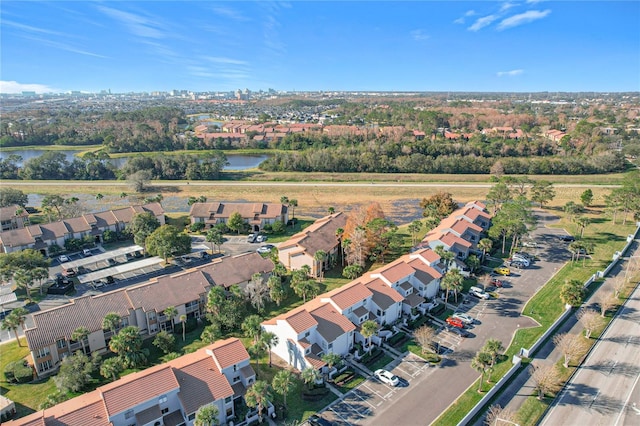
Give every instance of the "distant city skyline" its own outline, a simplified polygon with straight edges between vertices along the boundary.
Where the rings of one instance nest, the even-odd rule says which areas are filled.
[[[279,91],[516,92],[624,92],[640,90],[640,1],[584,1],[580,2],[527,0],[518,2],[479,1],[457,2],[419,1],[400,2],[366,1],[335,2],[321,1],[264,2],[152,1],[70,1],[34,2],[4,0],[0,12],[0,93],[84,91],[97,93],[108,89],[114,93],[189,90],[193,92],[274,89]]]

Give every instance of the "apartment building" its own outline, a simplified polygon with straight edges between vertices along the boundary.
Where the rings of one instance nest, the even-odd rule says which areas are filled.
[[[255,373],[250,364],[249,355],[238,338],[228,338],[214,343],[193,353],[185,355],[169,362],[131,374],[88,393],[19,419],[5,423],[9,426],[50,426],[67,425],[118,426],[147,425],[182,426],[193,425],[197,410],[204,405],[215,405],[218,410],[218,424],[226,424],[233,421],[237,426],[252,421],[256,416],[240,419],[236,416],[235,405],[255,381]]]
[[[24,228],[25,224],[28,224],[29,215],[25,209],[18,205],[9,205],[11,206],[1,207],[0,210],[0,230],[3,231]]]
[[[29,249],[40,250],[44,256],[48,256],[50,247],[54,245],[64,247],[65,241],[73,238],[81,239],[91,235],[98,243],[102,242],[102,234],[108,230],[115,232],[123,231],[136,214],[150,212],[157,218],[161,225],[165,224],[164,208],[157,202],[101,212],[85,214],[79,217],[62,220],[46,224],[29,225],[21,228],[0,231],[0,252],[9,253]]]
[[[340,228],[344,229],[346,222],[346,216],[343,212],[338,212],[319,219],[299,233],[294,235],[288,240],[282,243],[278,247],[278,253],[279,261],[289,270],[295,270],[300,269],[303,265],[307,265],[310,269],[312,276],[317,277],[341,256],[341,244],[336,232]],[[322,259],[316,259],[316,252],[322,251],[327,255]]]
[[[219,223],[227,223],[232,214],[239,213],[253,232],[261,232],[265,225],[279,221],[286,225],[289,219],[288,214],[288,206],[283,204],[269,203],[235,203],[209,202],[207,203],[196,203],[192,204],[189,215],[191,219],[191,223],[204,223],[207,229]]]

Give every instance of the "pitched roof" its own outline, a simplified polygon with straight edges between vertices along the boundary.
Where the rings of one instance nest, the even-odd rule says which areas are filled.
[[[367,298],[372,296],[372,292],[368,289],[360,282],[351,282],[326,294],[325,296],[331,299],[339,308],[343,310],[359,302],[363,301]]]
[[[318,325],[316,319],[307,311],[303,309],[285,318],[286,322],[292,327],[295,332],[299,334],[313,327]]]
[[[178,395],[183,406],[186,414],[194,413],[201,406],[216,400],[220,400],[234,395],[233,390],[229,382],[226,378],[217,368],[215,363],[211,357],[207,357],[192,363],[174,371],[176,377],[180,385],[180,391]]]
[[[220,370],[222,370],[228,367],[241,362],[249,358],[249,354],[241,342],[241,341],[235,338],[228,338],[228,339],[216,342],[210,351],[213,355]]]
[[[409,266],[405,261],[406,260],[403,256],[395,261],[375,271],[376,274],[380,274],[382,276],[391,283],[397,282],[403,278],[410,276],[414,273],[414,269]]]
[[[244,218],[249,218],[253,219],[256,214],[261,218],[268,218],[273,219],[278,218],[287,212],[288,207],[284,204],[270,203],[232,203],[210,202],[208,203],[196,203],[192,204],[189,215],[193,217],[203,217],[208,218],[212,215],[216,218],[229,218],[233,213],[238,212]]]
[[[299,233],[294,235],[288,240],[279,245],[279,250],[297,246],[303,251],[313,257],[317,251],[321,250],[328,252],[335,248],[339,243],[336,233],[337,228],[343,228],[346,224],[346,215],[340,211],[331,215],[319,219]]]
[[[200,296],[208,291],[210,284],[202,272],[198,270],[190,270],[185,272],[169,276],[161,276],[157,278],[157,282],[152,285],[146,284],[129,288],[124,291],[130,301],[132,308],[142,308],[144,312],[154,310],[161,313],[166,307],[180,305],[189,302],[200,299]]]
[[[379,279],[376,279],[365,284],[366,287],[373,293],[372,300],[380,309],[385,310],[391,306],[395,303],[401,302],[404,298],[399,293],[390,287]]]
[[[223,286],[226,288],[236,284],[250,281],[253,275],[256,273],[264,274],[272,272],[274,268],[274,264],[269,258],[265,258],[255,252],[250,252],[231,257],[227,256],[217,259],[210,263],[204,265],[199,268],[210,281],[217,285]]]
[[[355,325],[339,312],[330,304],[327,303],[309,312],[318,323],[317,332],[328,342],[333,342],[338,337],[350,331],[355,330]]]
[[[411,261],[410,260],[409,265],[416,270],[415,271],[414,277],[424,284],[427,284],[434,280],[442,277],[442,275],[439,271],[432,267],[426,264],[419,259],[415,259]]]
[[[11,206],[0,207],[0,221],[5,221],[11,219],[15,217],[26,217],[29,215],[25,209],[18,205],[9,205]],[[22,212],[18,215],[15,213],[19,211]]]

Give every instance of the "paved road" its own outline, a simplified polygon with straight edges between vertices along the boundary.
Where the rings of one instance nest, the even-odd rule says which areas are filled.
[[[589,356],[559,396],[541,423],[542,426],[549,426],[561,424],[592,425],[640,425],[640,285],[634,292],[620,313],[600,339]]]
[[[500,290],[498,299],[483,301],[474,300],[471,304],[462,304],[460,310],[478,319],[479,323],[470,330],[475,336],[467,339],[453,338],[446,332],[440,334],[443,344],[453,349],[453,353],[446,356],[437,367],[425,368],[418,374],[413,374],[404,361],[397,366],[391,365],[390,370],[407,382],[407,386],[383,393],[373,389],[369,383],[376,380],[371,379],[357,389],[356,395],[349,395],[336,403],[323,413],[324,417],[341,425],[424,425],[432,422],[480,376],[470,365],[470,361],[489,337],[499,339],[507,348],[517,328],[536,326],[535,313],[527,312],[532,318],[521,313],[527,300],[556,273],[570,257],[566,247],[567,243],[561,243],[556,236],[564,231],[556,229],[548,229],[544,225],[556,221],[555,216],[540,213],[539,227],[532,233],[539,246],[537,253],[541,259],[528,268],[506,280],[510,283]]]
[[[453,188],[457,187],[468,188],[489,188],[494,187],[495,183],[436,183],[392,182],[370,182],[366,183],[358,182],[301,182],[241,181],[163,181],[152,181],[147,184],[151,187],[182,186],[220,186],[281,187],[369,187],[373,186],[386,187],[442,187]],[[89,184],[93,186],[130,187],[129,183],[121,181],[101,181],[81,182],[59,181],[33,181],[29,182],[21,181],[11,181],[11,186],[59,186],[63,184],[70,187],[77,186],[85,186]],[[593,187],[593,184],[554,184],[555,188],[584,188]],[[600,188],[617,188],[621,185],[596,185]]]

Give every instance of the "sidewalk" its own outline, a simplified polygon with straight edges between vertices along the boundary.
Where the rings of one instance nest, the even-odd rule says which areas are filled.
[[[524,368],[520,373],[516,374],[508,386],[503,389],[494,400],[492,404],[507,408],[514,413],[518,411],[524,403],[534,392],[534,385],[533,380],[531,380],[529,368]],[[584,302],[583,306],[594,309],[595,302],[597,295],[613,291],[612,279],[619,274],[624,274],[630,256],[634,256],[638,254],[639,240],[636,239],[629,251],[629,254],[613,268],[610,274],[602,284],[591,296],[588,300]],[[552,339],[549,339],[535,354],[532,360],[531,364],[536,366],[549,365],[554,364],[561,359],[562,355],[555,347]],[[575,312],[569,316],[561,327],[557,330],[556,334],[568,332],[574,334],[582,333],[584,327],[578,322]],[[484,426],[484,417],[480,420],[475,422],[474,426]]]

